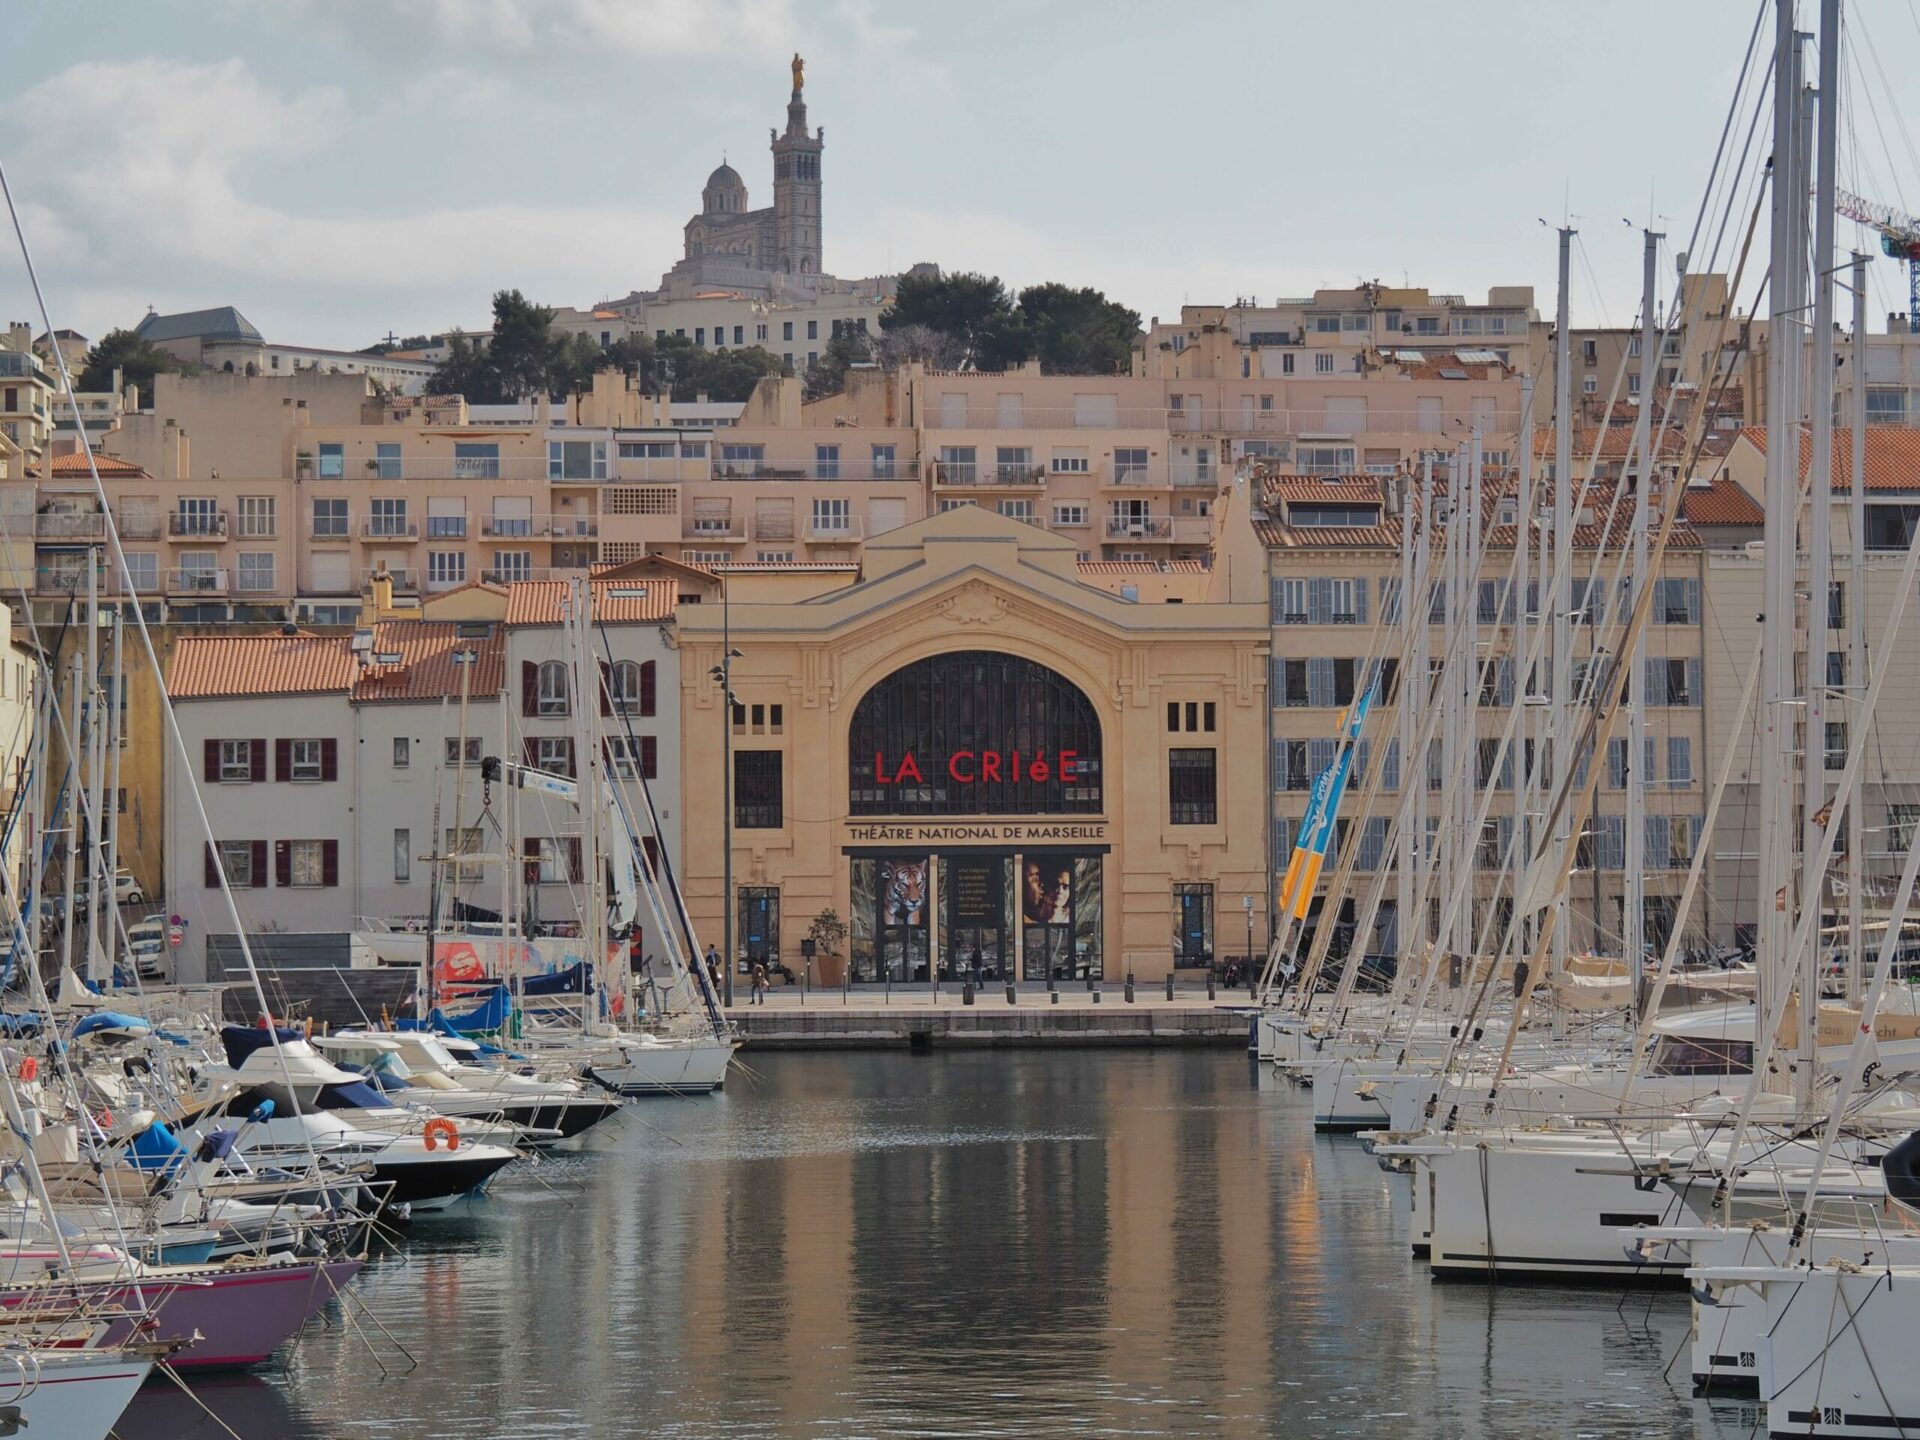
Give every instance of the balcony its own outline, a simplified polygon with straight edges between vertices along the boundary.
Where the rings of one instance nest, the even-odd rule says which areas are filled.
[[[519,583],[570,579],[580,573],[578,566],[570,568],[518,566],[512,567],[482,569],[479,578],[483,583],[504,586]]]
[[[392,580],[395,593],[417,593],[420,586],[420,573],[414,569],[389,567],[385,569],[367,569],[359,572],[360,588],[364,591],[377,575],[384,575]]]
[[[169,569],[165,575],[165,590],[168,595],[226,595],[228,591],[228,574],[224,568]]]
[[[1177,488],[1197,488],[1215,491],[1218,487],[1220,472],[1212,467],[1187,467],[1175,466],[1171,473],[1171,484]]]
[[[170,540],[203,542],[212,540],[223,541],[229,537],[228,516],[225,511],[207,512],[190,512],[174,511],[167,515],[167,536]]]
[[[419,537],[419,528],[416,523],[403,519],[388,517],[370,517],[362,520],[359,533],[363,539],[387,541],[416,541]]]
[[[277,538],[277,521],[272,517],[251,517],[243,515],[236,529],[236,537],[242,541],[263,540],[271,540]]]
[[[1144,540],[1169,541],[1173,539],[1173,525],[1170,517],[1152,516],[1109,517],[1104,531],[1108,540]]]
[[[1170,478],[1163,472],[1156,473],[1153,468],[1136,465],[1116,466],[1101,482],[1103,488],[1117,488],[1130,490],[1170,488]]]
[[[565,515],[551,516],[495,516],[482,517],[479,528],[482,539],[529,540],[595,538],[599,533],[598,517]]]
[[[815,517],[806,521],[805,532],[807,541],[818,543],[841,543],[861,540],[863,536],[863,518],[854,516],[825,518]]]
[[[683,518],[681,536],[683,541],[741,542],[747,539],[747,529],[744,517],[690,516]]]
[[[933,482],[936,487],[1044,488],[1047,482],[1047,473],[1044,466],[934,461]]]
[[[342,546],[352,543],[352,527],[349,517],[331,517],[313,526],[309,535],[310,544],[326,546]]]
[[[105,515],[99,512],[38,513],[34,518],[34,534],[39,539],[103,539],[105,534]]]
[[[116,527],[122,540],[152,541],[161,538],[163,526],[160,516],[153,512],[130,512],[123,510],[116,515]]]
[[[561,475],[549,475],[549,461],[545,456],[461,457],[442,455],[395,457],[373,457],[358,455],[336,460],[332,457],[296,459],[296,473],[301,480],[346,481],[509,480],[513,481],[562,480]],[[576,478],[568,475],[564,483],[605,483],[600,479]]]
[[[71,594],[85,593],[88,586],[88,571],[85,567],[62,566],[58,567],[41,567],[35,570],[35,591],[40,593]],[[98,594],[110,593],[109,573],[103,567],[96,567],[94,573],[98,580]]]

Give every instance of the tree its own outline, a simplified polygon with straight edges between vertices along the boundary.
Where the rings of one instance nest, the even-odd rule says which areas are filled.
[[[893,305],[881,318],[881,328],[887,332],[918,325],[950,336],[960,343],[962,368],[997,369],[1020,362],[1029,352],[1020,317],[1001,280],[969,271],[948,275],[906,275],[901,278]]]
[[[493,303],[493,338],[486,354],[500,391],[506,400],[519,400],[535,394],[552,393],[555,374],[560,367],[565,344],[550,333],[554,310],[528,302],[518,289],[495,292]]]
[[[456,335],[450,340],[448,356],[437,365],[425,388],[430,395],[462,395],[471,403],[496,403],[500,397],[497,378],[492,369],[489,356],[465,337]]]
[[[1023,289],[1019,297],[1019,312],[1026,336],[1045,373],[1067,375],[1110,375],[1130,366],[1132,345],[1140,329],[1140,314],[1106,298],[1103,292],[1089,287],[1073,288],[1052,282]]]
[[[962,363],[963,353],[961,342],[951,335],[922,324],[910,324],[883,331],[875,343],[875,359],[883,366],[889,368],[911,362],[918,362],[932,369],[958,369]]]
[[[683,336],[670,336],[652,343],[652,364],[641,371],[642,387],[656,393],[667,390],[675,401],[692,401],[704,393],[710,401],[729,403],[746,401],[761,378],[782,373],[783,362],[760,345],[712,352]]]
[[[76,382],[77,390],[97,393],[114,389],[114,369],[121,371],[121,385],[132,384],[139,386],[141,406],[146,407],[153,405],[153,381],[158,373],[182,373],[188,368],[167,352],[128,329],[121,328],[110,331],[91,347]]]
[[[873,363],[875,347],[871,337],[864,332],[844,329],[832,337],[816,362],[807,370],[805,378],[805,398],[811,402],[844,391],[847,370],[853,365]]]

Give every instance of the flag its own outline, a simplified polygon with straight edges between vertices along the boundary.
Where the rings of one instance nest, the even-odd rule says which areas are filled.
[[[1362,730],[1377,688],[1377,678],[1342,717],[1340,727],[1340,750],[1334,763],[1315,777],[1297,840],[1282,882],[1280,898],[1281,912],[1304,921],[1335,829],[1339,806],[1350,774],[1354,747]]]

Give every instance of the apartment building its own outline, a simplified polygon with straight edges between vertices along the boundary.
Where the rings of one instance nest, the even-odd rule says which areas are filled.
[[[399,393],[420,394],[433,376],[435,364],[403,356],[269,342],[235,307],[220,307],[162,315],[151,309],[135,328],[135,333],[183,362],[215,372],[252,376],[287,375],[304,372],[340,375],[364,375]]]
[[[1401,755],[1397,707],[1414,699],[1399,684],[1398,659],[1406,643],[1409,614],[1401,599],[1401,550],[1411,482],[1404,477],[1298,476],[1263,468],[1254,475],[1264,505],[1253,531],[1270,567],[1272,848],[1276,874],[1285,870],[1315,777],[1334,759],[1341,714],[1369,685],[1372,658],[1391,658],[1367,735],[1358,745],[1341,837],[1360,825],[1357,865],[1362,882],[1397,862],[1387,833],[1406,786],[1425,786],[1436,808],[1446,775],[1439,744],[1417,759]],[[1674,904],[1700,835],[1707,754],[1702,545],[1685,525],[1673,539],[1660,575],[1647,649],[1646,933],[1658,944],[1670,931]],[[1495,795],[1486,831],[1474,841],[1476,935],[1495,896],[1516,819],[1515,792],[1541,739],[1523,737],[1496,766],[1497,739],[1513,706],[1546,686],[1528,683],[1510,646],[1518,608],[1506,589],[1517,521],[1512,500],[1495,497],[1486,514],[1492,532],[1471,616],[1487,659],[1477,696],[1472,784]],[[1626,856],[1627,741],[1619,738],[1608,748],[1593,815],[1586,819],[1573,891],[1573,945],[1619,954]],[[1569,599],[1578,615],[1576,685],[1589,667],[1606,608],[1598,575],[1574,578]],[[1607,494],[1596,494],[1576,514],[1575,561],[1591,568],[1604,535],[1612,557],[1627,535],[1624,517],[1607,528]],[[1410,892],[1395,879],[1372,934],[1359,940],[1366,954],[1395,956],[1404,938],[1398,906]],[[1430,656],[1445,654],[1448,597],[1438,585],[1412,618],[1430,625]],[[1536,584],[1527,596],[1527,614],[1536,624],[1544,614]],[[1335,922],[1351,927],[1357,906],[1349,896]],[[1430,935],[1437,927],[1440,905],[1430,899],[1426,921]],[[1367,784],[1379,786],[1371,810],[1364,804]]]
[[[507,751],[515,760],[569,776],[581,772],[570,732],[576,697],[559,666],[561,584],[535,584],[502,591],[476,586],[447,605],[471,618],[382,620],[349,634],[220,634],[182,637],[174,646],[168,679],[190,763],[167,767],[166,861],[168,908],[187,922],[187,942],[176,954],[177,980],[219,975],[234,928],[218,882],[223,870],[245,925],[271,949],[283,936],[328,937],[329,953],[344,964],[350,931],[418,920],[428,914],[435,856],[454,858],[445,871],[459,901],[497,912],[501,894],[500,851],[511,805],[528,905],[546,921],[577,920],[581,878],[579,813],[560,802],[482,784],[481,759]],[[607,742],[608,769],[624,806],[635,807],[643,773],[665,811],[678,810],[678,671],[663,632],[673,622],[674,588],[657,580],[597,588],[610,658],[603,673],[600,728],[626,733]],[[210,850],[187,786],[198,787],[216,838]]]
[[[48,450],[54,427],[54,393],[57,387],[49,368],[33,348],[31,327],[16,321],[0,338],[0,433],[18,449],[27,469],[38,467]]]

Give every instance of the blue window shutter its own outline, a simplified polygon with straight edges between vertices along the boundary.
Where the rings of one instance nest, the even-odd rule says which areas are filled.
[[[1278,625],[1286,623],[1282,598],[1284,586],[1283,578],[1275,576],[1270,583],[1270,623]]]
[[[1400,741],[1396,738],[1389,742],[1384,753],[1382,780],[1382,788],[1389,791],[1397,791],[1400,787]]]
[[[1627,753],[1627,740],[1616,738],[1608,741],[1607,763],[1608,767],[1608,784],[1610,788],[1624,789],[1626,785]]]
[[[1354,579],[1355,611],[1356,622],[1363,625],[1369,623],[1368,610],[1368,597],[1369,581],[1363,576]]]
[[[1507,791],[1511,791],[1513,787],[1514,775],[1514,755],[1510,745],[1503,757],[1499,779],[1498,788]]]
[[[1665,706],[1669,703],[1666,691],[1667,670],[1665,660],[1654,658],[1646,660],[1643,675],[1643,703],[1647,706]]]
[[[1401,622],[1401,581],[1396,578],[1382,578],[1380,593],[1381,617],[1384,624],[1396,625]]]
[[[1430,741],[1427,754],[1427,788],[1431,791],[1440,791],[1443,787],[1443,755],[1441,741]]]
[[[1351,771],[1351,780],[1356,783],[1364,782],[1371,756],[1371,741],[1362,739],[1355,743]]]
[[[1428,618],[1430,624],[1444,624],[1446,620],[1446,594],[1443,586],[1437,583],[1430,590],[1429,613]]]
[[[1332,658],[1327,657],[1314,657],[1308,659],[1308,704],[1314,707],[1329,707],[1333,705],[1334,681]]]
[[[1314,739],[1309,742],[1309,760],[1310,780],[1324,771],[1333,763],[1335,742],[1329,739]]]
[[[1670,831],[1669,817],[1662,815],[1645,815],[1645,847],[1647,869],[1669,869]]]
[[[1685,605],[1689,624],[1696,625],[1701,624],[1701,589],[1699,579],[1690,578],[1681,582],[1685,588]]]
[[[1702,702],[1702,669],[1701,660],[1697,657],[1690,657],[1685,662],[1685,669],[1687,690],[1686,703],[1692,706],[1699,706]]]
[[[1622,870],[1625,865],[1625,817],[1621,815],[1602,816],[1602,840],[1601,869]]]
[[[1668,755],[1668,780],[1670,784],[1686,784],[1692,781],[1690,738],[1683,736],[1670,736],[1667,743]]]
[[[1504,707],[1512,707],[1515,697],[1515,664],[1513,658],[1501,658],[1498,663],[1497,678],[1499,702]]]
[[[1657,743],[1654,737],[1646,736],[1643,741],[1642,778],[1643,784],[1650,788],[1656,784],[1657,776]]]
[[[1308,622],[1314,624],[1330,624],[1331,602],[1329,579],[1322,577],[1315,577],[1308,580]]]

